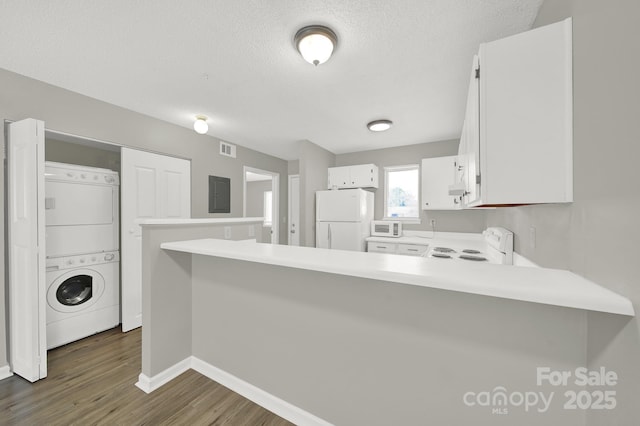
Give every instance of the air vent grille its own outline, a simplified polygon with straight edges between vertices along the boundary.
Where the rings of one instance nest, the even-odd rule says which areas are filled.
[[[220,155],[236,158],[236,147],[235,145],[220,141]]]

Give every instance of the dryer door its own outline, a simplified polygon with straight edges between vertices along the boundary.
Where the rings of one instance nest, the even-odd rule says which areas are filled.
[[[102,275],[96,271],[87,269],[75,269],[67,272],[56,278],[50,285],[47,292],[47,300],[50,307],[59,312],[68,313],[80,312],[90,307],[98,301],[104,292],[105,286],[105,281]]]

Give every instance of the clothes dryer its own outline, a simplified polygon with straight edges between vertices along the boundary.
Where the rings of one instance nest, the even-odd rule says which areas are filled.
[[[45,162],[45,213],[46,235],[46,254],[47,258],[119,250],[119,180],[118,173],[111,170],[60,163]]]

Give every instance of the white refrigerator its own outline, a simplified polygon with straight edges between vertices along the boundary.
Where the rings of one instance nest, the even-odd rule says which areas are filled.
[[[370,235],[370,225],[374,215],[374,194],[362,189],[346,189],[342,190],[328,190],[316,192],[316,248],[324,248],[357,251],[365,251],[366,243],[365,239]]]

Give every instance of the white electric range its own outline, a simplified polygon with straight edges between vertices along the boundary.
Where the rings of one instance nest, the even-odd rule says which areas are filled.
[[[497,227],[489,227],[477,238],[460,239],[434,238],[432,244],[429,245],[423,256],[444,261],[453,261],[487,263],[509,265],[513,265],[513,233],[505,228]]]

